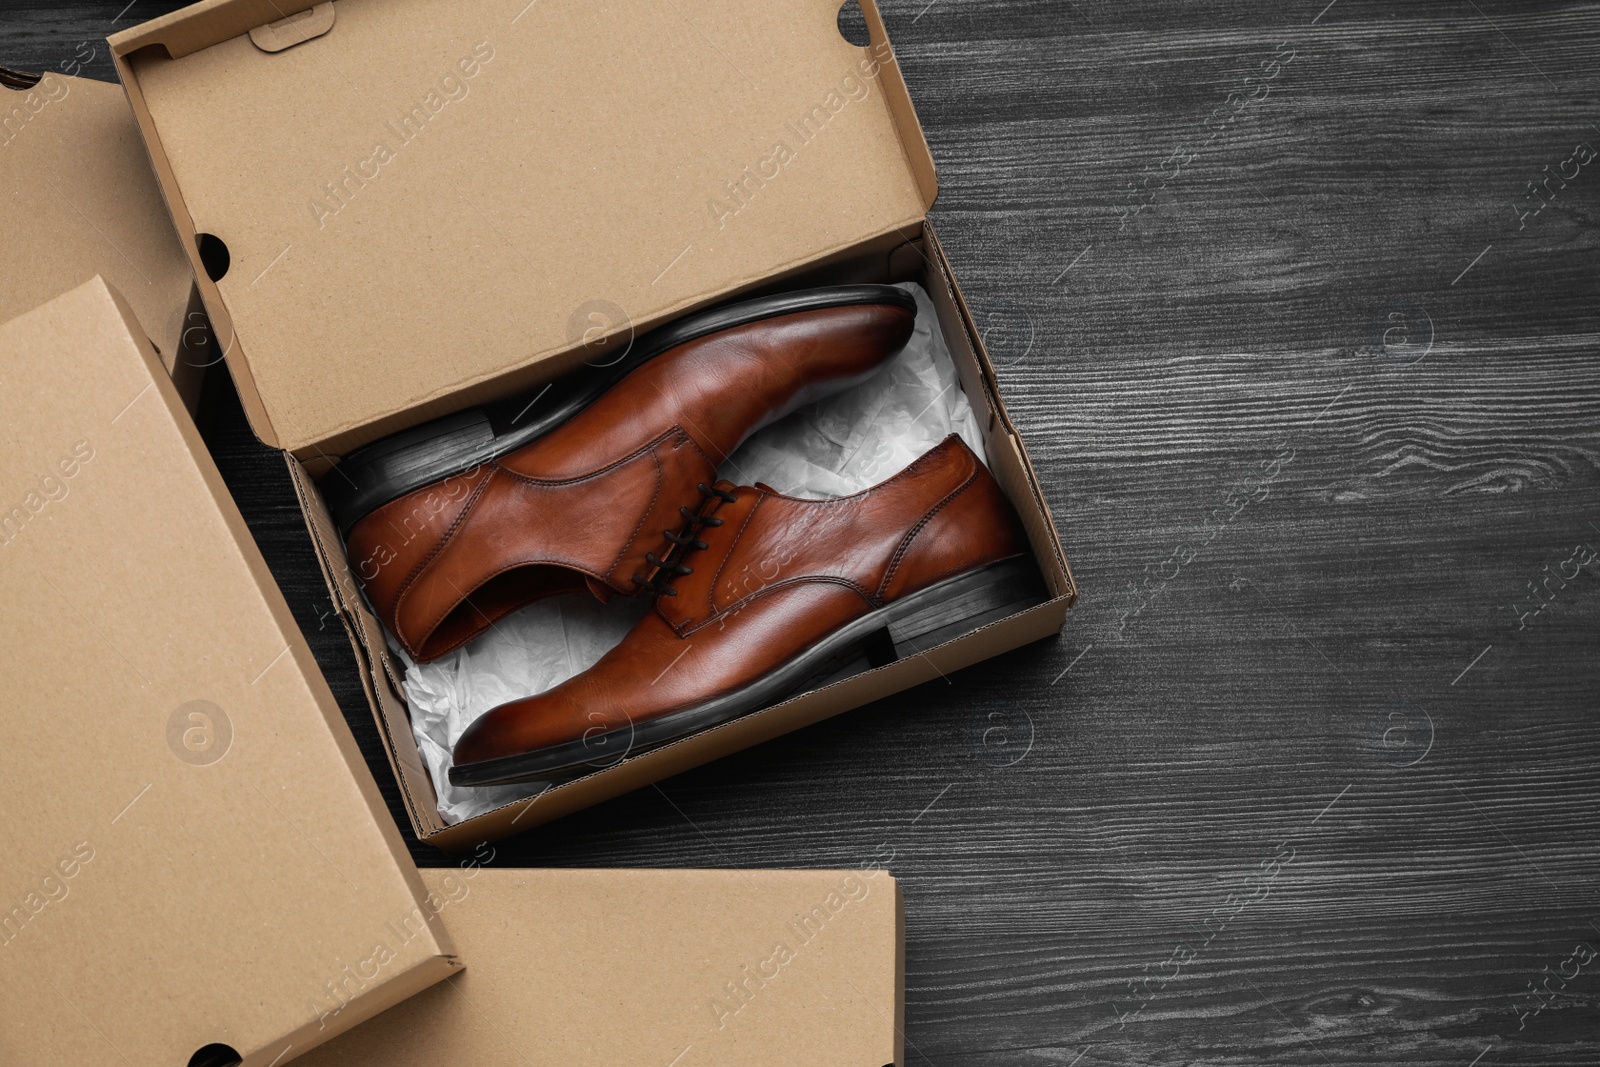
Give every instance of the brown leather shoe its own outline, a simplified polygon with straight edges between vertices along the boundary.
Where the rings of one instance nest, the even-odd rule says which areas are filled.
[[[635,577],[654,565],[664,529],[677,522],[680,509],[700,501],[697,485],[713,481],[718,466],[754,430],[805,404],[861,381],[906,344],[913,330],[917,305],[906,292],[889,286],[846,286],[764,298],[684,319],[638,342],[611,376],[627,375],[601,391],[593,376],[565,381],[560,398],[536,397],[537,420],[504,420],[494,411],[477,410],[424,426],[353,455],[322,480],[346,535],[351,564],[386,627],[417,661],[431,660],[464,644],[503,616],[543,596],[588,588],[601,598],[639,591]]]
[[[859,494],[830,500],[797,500],[763,486],[738,488],[719,481],[673,539],[679,546],[649,578],[659,593],[655,608],[592,668],[543,694],[497,707],[470,726],[455,746],[451,783],[472,787],[543,778],[574,766],[604,762],[717,725],[840,675],[840,668],[886,637],[893,647],[883,660],[909,655],[1045,600],[1043,584],[1017,517],[991,474],[959,437],[952,435],[899,474]]]

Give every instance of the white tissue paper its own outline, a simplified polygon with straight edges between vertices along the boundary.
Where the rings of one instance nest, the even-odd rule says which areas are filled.
[[[869,380],[843,393],[804,408],[752,436],[721,468],[719,476],[742,486],[762,482],[780,492],[809,499],[855,494],[895,475],[954,431],[986,462],[980,426],[957,377],[931,301],[919,285],[903,283],[919,305],[915,331],[906,348]],[[589,667],[619,641],[650,605],[642,598],[615,598],[605,606],[586,594],[547,598],[511,615],[461,649],[428,664],[415,664],[395,645],[392,650],[405,668],[403,684],[415,737],[435,783],[442,817],[452,825],[542,791],[539,783],[485,788],[455,788],[448,780],[452,746],[472,721],[500,704],[543,692]]]

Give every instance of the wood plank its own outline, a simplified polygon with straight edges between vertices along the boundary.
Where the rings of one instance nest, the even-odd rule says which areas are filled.
[[[939,1064],[1590,1064],[1600,1061],[1600,960],[1533,1012],[1529,986],[1562,969],[1577,942],[1600,946],[1598,564],[1577,567],[1579,544],[1600,547],[1600,171],[1584,168],[1523,224],[1529,184],[1560,168],[1580,141],[1600,147],[1600,3],[1491,0],[1396,6],[1365,0],[1308,3],[886,0],[884,11],[941,172],[938,228],[994,350],[1004,395],[1039,467],[1084,595],[1062,636],[498,845],[498,864],[589,866],[890,866],[905,882],[908,911],[908,1060]],[[402,825],[407,824],[279,461],[250,437],[224,380],[214,382],[208,438]],[[0,0],[0,64],[52,69],[110,30],[118,5]],[[178,6],[140,0],[117,26]],[[1258,96],[1225,122],[1234,90]],[[449,862],[412,842],[419,864]],[[89,73],[109,78],[102,45]]]

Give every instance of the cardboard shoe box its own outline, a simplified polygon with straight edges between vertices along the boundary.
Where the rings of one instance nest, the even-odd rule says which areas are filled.
[[[122,87],[52,72],[42,77],[0,69],[0,232],[0,322],[8,321],[99,274],[124,294],[191,412],[196,409],[205,368],[210,358],[210,332],[187,256],[173,228]]]
[[[938,190],[933,165],[876,7],[861,0],[872,43],[854,46],[838,32],[838,0],[707,0],[693,7],[477,0],[210,0],[114,36],[113,52],[254,431],[285,454],[335,602],[347,627],[418,838],[451,850],[516,832],[1057,632],[1075,589],[1037,480],[1001,401],[992,367],[927,216]],[[315,483],[340,454],[427,419],[536,388],[661,322],[739,296],[821,283],[918,280],[931,296],[967,396],[984,424],[989,464],[1022,518],[1052,600],[940,646],[622,762],[460,824],[446,825],[408,723],[397,664],[362,597]]]
[[[613,1067],[617,1065],[763,1067],[880,1067],[904,1063],[900,897],[895,882],[882,872],[808,871],[547,871],[482,869],[474,872],[422,871],[468,966],[464,972],[320,1048],[301,1061],[304,1067],[433,1067],[450,1062],[485,1067]]]
[[[461,966],[324,679],[133,310],[97,278],[0,328],[0,640],[6,735],[0,754],[6,836],[0,867],[0,1063],[22,1067],[123,1062],[141,1067],[214,1067],[230,1060],[194,1058],[203,1048],[226,1047],[261,1065],[300,1053],[451,974]]]
[[[305,1055],[308,1064],[426,1067],[457,1061],[497,1067],[609,1067],[615,1063],[875,1067],[902,1062],[903,914],[898,884],[880,871],[527,871],[495,869],[488,845],[451,870],[416,872],[308,649],[132,309],[98,278],[0,328],[0,487],[25,502],[0,512],[0,633],[8,734],[0,755],[8,828],[0,885],[0,1064],[32,1067],[119,1063],[140,1067],[277,1067]]]

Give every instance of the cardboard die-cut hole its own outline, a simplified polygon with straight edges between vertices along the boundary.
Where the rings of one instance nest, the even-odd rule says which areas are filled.
[[[0,86],[13,91],[24,92],[33,88],[43,79],[41,74],[20,71],[9,68],[0,67]]]
[[[847,0],[840,8],[837,17],[838,29],[842,38],[849,43],[858,47],[867,47],[872,43],[863,12],[857,0]]]
[[[231,263],[231,254],[226,244],[220,238],[208,233],[198,233],[197,238],[198,253],[207,275],[213,282],[220,282],[228,273]]]
[[[242,1057],[233,1047],[220,1043],[212,1043],[201,1048],[189,1059],[187,1067],[238,1067],[244,1062]]]

